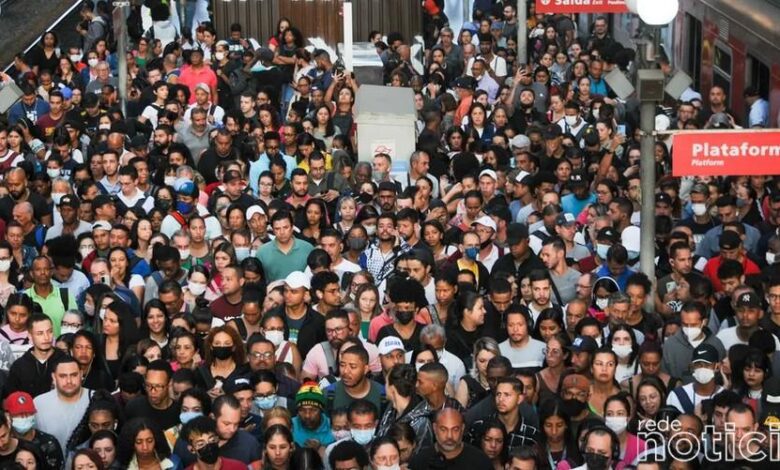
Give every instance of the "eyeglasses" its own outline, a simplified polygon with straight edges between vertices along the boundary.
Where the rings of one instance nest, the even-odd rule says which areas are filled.
[[[249,354],[252,358],[259,360],[259,359],[263,359],[267,360],[272,358],[275,354],[272,352],[267,352],[263,353],[257,352],[253,352]]]
[[[145,389],[148,391],[160,391],[164,390],[167,386],[167,384],[157,384],[145,383]]]
[[[266,148],[268,150],[278,150],[279,148],[279,146],[275,146],[267,145]]]
[[[83,326],[79,323],[75,323],[63,322],[61,323],[61,327],[65,327],[76,328],[78,329],[82,327]]]
[[[326,328],[326,335],[330,335],[337,334],[343,331],[349,327],[343,326],[342,327],[330,328]]]

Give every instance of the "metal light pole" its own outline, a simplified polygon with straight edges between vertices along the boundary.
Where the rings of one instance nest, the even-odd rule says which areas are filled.
[[[128,76],[127,65],[127,55],[128,44],[127,27],[127,11],[130,5],[130,1],[126,0],[115,0],[113,3],[114,8],[113,13],[113,18],[114,36],[117,40],[118,78],[118,87],[120,103],[123,115],[126,115],[127,89],[127,80]]]
[[[641,157],[640,161],[641,173],[641,207],[640,270],[651,279],[655,278],[655,199],[656,171],[655,166],[654,139],[656,101],[642,101],[640,111],[640,127],[642,132],[641,143]],[[654,296],[647,296],[652,302]]]
[[[527,0],[517,0],[517,48],[517,53],[516,60],[518,64],[524,65],[528,63],[527,52],[527,40],[528,36],[527,27]]]
[[[351,0],[345,0],[343,4],[343,26],[344,46],[343,57],[345,69],[349,72],[353,72],[353,57],[354,53],[353,46],[353,5]]]

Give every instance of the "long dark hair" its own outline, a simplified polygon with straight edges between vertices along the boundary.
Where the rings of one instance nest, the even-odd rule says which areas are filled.
[[[155,440],[155,451],[159,459],[170,457],[171,451],[161,429],[152,421],[146,418],[136,418],[125,424],[122,429],[119,438],[117,449],[117,460],[125,467],[127,467],[135,455],[135,441],[138,434],[144,430],[148,430],[152,432]]]
[[[557,417],[563,420],[566,428],[563,437],[565,453],[568,460],[579,463],[581,460],[570,417],[561,409],[563,402],[559,397],[553,397],[541,403],[539,410],[539,420],[540,432],[537,441],[537,451],[539,456],[546,456],[548,448],[547,436],[544,431],[545,423],[550,417]]]
[[[147,318],[151,309],[156,308],[162,311],[165,319],[165,324],[164,329],[166,337],[170,337],[171,323],[171,319],[167,314],[165,306],[159,298],[153,298],[144,307],[142,314],[140,329],[141,337],[145,338],[150,336],[150,331],[147,322]]]

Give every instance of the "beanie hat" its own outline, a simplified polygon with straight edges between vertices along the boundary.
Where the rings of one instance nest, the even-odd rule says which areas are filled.
[[[316,382],[310,381],[303,384],[296,394],[295,399],[297,407],[306,406],[313,406],[321,409],[325,409],[325,397],[322,391]]]

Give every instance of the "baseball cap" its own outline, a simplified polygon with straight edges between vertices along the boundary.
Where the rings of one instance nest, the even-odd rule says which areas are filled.
[[[702,343],[694,349],[692,357],[691,363],[703,362],[706,363],[711,364],[719,362],[719,354],[717,350],[713,345],[706,343]]]
[[[378,353],[381,355],[386,355],[396,350],[400,350],[405,351],[405,348],[403,344],[402,340],[395,336],[387,336],[380,341],[378,345]]]
[[[285,283],[289,288],[294,289],[301,288],[310,289],[310,278],[304,273],[300,271],[292,271],[285,279]]]
[[[454,84],[454,88],[460,88],[472,90],[474,89],[474,81],[473,77],[465,76],[460,76],[455,80]]]
[[[497,175],[495,171],[491,169],[488,168],[481,171],[479,175],[480,179],[483,176],[487,176],[491,177],[494,181],[497,181]]]
[[[395,193],[397,193],[397,187],[394,182],[388,181],[381,181],[378,187],[378,191],[391,191]]]
[[[556,220],[556,224],[560,226],[565,226],[572,225],[576,223],[576,221],[573,215],[569,213],[561,213],[557,216]]]
[[[510,246],[518,243],[529,238],[529,234],[528,226],[526,224],[516,223],[511,223],[507,228],[507,242]]]
[[[567,349],[573,352],[587,352],[591,353],[596,351],[598,349],[598,345],[594,339],[588,336],[578,336]]]
[[[72,99],[73,92],[72,89],[66,86],[61,86],[59,90],[62,94],[64,100],[68,100]]]
[[[670,205],[671,207],[672,201],[671,197],[667,194],[668,193],[663,192],[658,192],[655,196],[655,203],[658,204],[663,204]]]
[[[719,247],[722,249],[732,250],[738,248],[741,243],[741,239],[739,235],[735,231],[731,230],[724,230],[721,234],[719,241]]]
[[[36,414],[36,410],[32,396],[28,392],[18,391],[10,394],[3,402],[3,409],[12,416],[27,415],[32,415]]]
[[[240,172],[236,170],[230,170],[226,172],[225,172],[222,179],[224,184],[225,183],[229,183],[235,180],[240,180],[242,177]]]
[[[261,206],[255,204],[249,207],[246,212],[246,220],[249,221],[255,214],[266,215],[266,213]]]
[[[587,179],[585,175],[581,172],[571,172],[568,182],[570,186],[578,186],[587,185]]]
[[[523,134],[519,134],[512,138],[510,144],[513,149],[528,149],[531,144],[530,140],[527,136]]]
[[[562,136],[562,131],[560,127],[556,124],[551,124],[545,128],[543,135],[544,139],[548,140],[557,138]]]
[[[107,204],[112,204],[115,202],[112,196],[104,194],[99,194],[93,199],[92,204],[93,208],[99,208]]]
[[[226,394],[232,394],[241,391],[247,390],[254,391],[249,378],[240,376],[228,379],[223,386],[223,389]]]
[[[92,224],[92,231],[99,230],[111,231],[111,224],[106,221],[97,221]]]
[[[757,294],[748,291],[741,294],[738,298],[736,302],[736,308],[762,308],[761,302]]]
[[[633,251],[638,253],[641,249],[641,230],[639,227],[631,225],[633,226],[626,227],[621,234],[621,243],[629,252]]]
[[[619,238],[616,231],[611,227],[604,227],[599,230],[596,236],[596,241],[608,241],[614,244],[618,242]]]
[[[186,196],[194,197],[198,194],[198,189],[194,182],[188,179],[184,178],[178,178],[174,183],[174,188],[177,193],[181,195]]]
[[[195,90],[201,90],[207,93],[208,94],[210,94],[211,91],[209,87],[206,83],[201,83],[203,82],[199,83],[195,86]]]
[[[695,193],[700,194],[709,195],[709,191],[707,185],[703,183],[697,183],[692,186],[690,193]]]
[[[481,216],[475,221],[471,224],[473,226],[477,224],[485,226],[492,229],[494,232],[498,229],[494,220],[488,216]]]
[[[76,209],[79,207],[79,199],[75,196],[70,194],[66,194],[61,198],[58,206],[60,207],[67,206]]]
[[[564,379],[561,385],[561,391],[568,389],[574,388],[579,390],[588,391],[590,388],[590,381],[584,375],[578,374],[568,374]]]
[[[313,406],[322,409],[325,407],[325,397],[319,386],[314,382],[306,382],[299,389],[295,396],[295,402],[298,408],[305,406]]]
[[[132,149],[145,148],[148,144],[148,140],[146,136],[142,134],[137,134],[131,139],[130,144],[130,148]]]
[[[525,171],[521,171],[516,175],[515,180],[515,182],[521,184],[529,185],[532,184],[533,178],[531,174]]]

